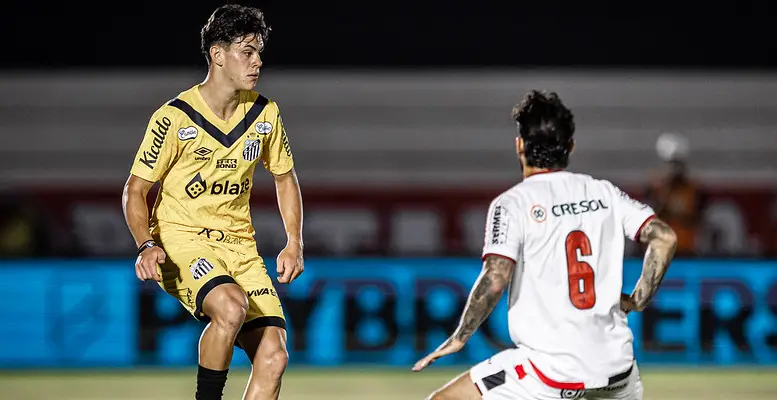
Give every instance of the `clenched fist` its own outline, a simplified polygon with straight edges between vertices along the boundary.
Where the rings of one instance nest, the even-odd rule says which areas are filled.
[[[158,282],[162,279],[159,273],[158,266],[166,261],[166,254],[162,248],[158,246],[153,246],[142,251],[138,257],[135,264],[137,278],[144,281],[153,280]]]
[[[304,270],[304,263],[301,246],[293,244],[289,244],[280,252],[277,258],[278,283],[288,284],[297,278]]]

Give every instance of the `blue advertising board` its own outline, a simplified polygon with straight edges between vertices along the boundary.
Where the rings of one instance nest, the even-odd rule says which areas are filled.
[[[111,261],[0,261],[0,296],[5,312],[0,329],[0,368],[42,367],[153,366],[187,366],[196,364],[197,343],[202,327],[173,299],[162,292],[154,283],[136,281],[132,260]],[[477,259],[307,259],[305,273],[291,285],[276,285],[285,309],[289,330],[290,361],[298,365],[338,365],[351,363],[408,366],[441,343],[455,326],[466,297],[481,267]],[[641,363],[682,364],[777,364],[777,261],[682,261],[674,262],[652,306],[644,312],[631,314],[628,320],[634,332],[636,356]],[[510,345],[506,317],[505,298],[460,354],[438,362],[442,364],[473,364]],[[640,273],[641,261],[629,260],[625,264],[624,289],[631,290]],[[239,350],[234,357],[237,366],[249,363]],[[267,269],[275,271],[270,261]]]

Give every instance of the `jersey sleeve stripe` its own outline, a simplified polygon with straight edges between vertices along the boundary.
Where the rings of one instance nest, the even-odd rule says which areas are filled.
[[[657,217],[654,215],[652,215],[645,219],[645,220],[640,226],[637,231],[634,238],[634,241],[639,241],[639,237],[641,236],[641,232],[646,225],[652,220]]]
[[[514,264],[517,261],[512,258],[511,257],[496,253],[487,253],[483,255],[481,260],[484,261],[485,261],[487,257],[492,256],[503,258],[512,261]]]

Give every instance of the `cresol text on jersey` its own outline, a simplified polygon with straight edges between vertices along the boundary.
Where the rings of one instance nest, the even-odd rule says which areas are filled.
[[[553,215],[559,217],[567,215],[577,215],[606,209],[610,208],[600,199],[590,199],[588,200],[583,200],[575,202],[555,205],[552,206],[551,211]]]

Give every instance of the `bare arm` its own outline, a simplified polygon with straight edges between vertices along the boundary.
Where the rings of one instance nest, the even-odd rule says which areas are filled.
[[[147,195],[154,183],[145,180],[134,175],[130,175],[123,189],[122,204],[125,219],[137,246],[152,238],[149,232],[149,220],[147,200]]]
[[[152,239],[149,229],[147,198],[148,192],[154,183],[131,174],[124,187],[122,199],[122,206],[127,224],[138,247],[145,242]],[[166,261],[166,253],[158,246],[143,249],[135,263],[136,275],[140,280],[152,280],[161,281],[162,279],[158,266]]]
[[[515,262],[507,258],[494,255],[486,256],[482,270],[471,291],[458,326],[452,335],[433,352],[420,360],[413,366],[413,371],[421,371],[439,358],[456,352],[462,349],[464,345],[476,330],[492,312],[510,282],[515,266]]]
[[[302,222],[303,214],[301,193],[296,173],[294,169],[286,173],[279,175],[274,175],[279,208],[285,227],[288,244],[296,244],[302,247]]]
[[[655,294],[667,271],[674,254],[677,242],[677,238],[672,228],[658,218],[653,218],[642,230],[639,237],[639,241],[648,245],[644,258],[642,274],[631,296],[636,311],[641,311],[645,309]]]
[[[466,342],[491,313],[502,296],[510,281],[516,264],[511,260],[500,256],[490,255],[484,261],[482,270],[471,291],[457,328],[451,337],[462,342]]]
[[[280,175],[274,175],[279,208],[285,228],[287,239],[287,245],[278,256],[277,262],[278,282],[283,283],[290,283],[300,275],[304,269],[303,255],[302,224],[303,214],[301,194],[295,170],[293,169],[288,172]]]

